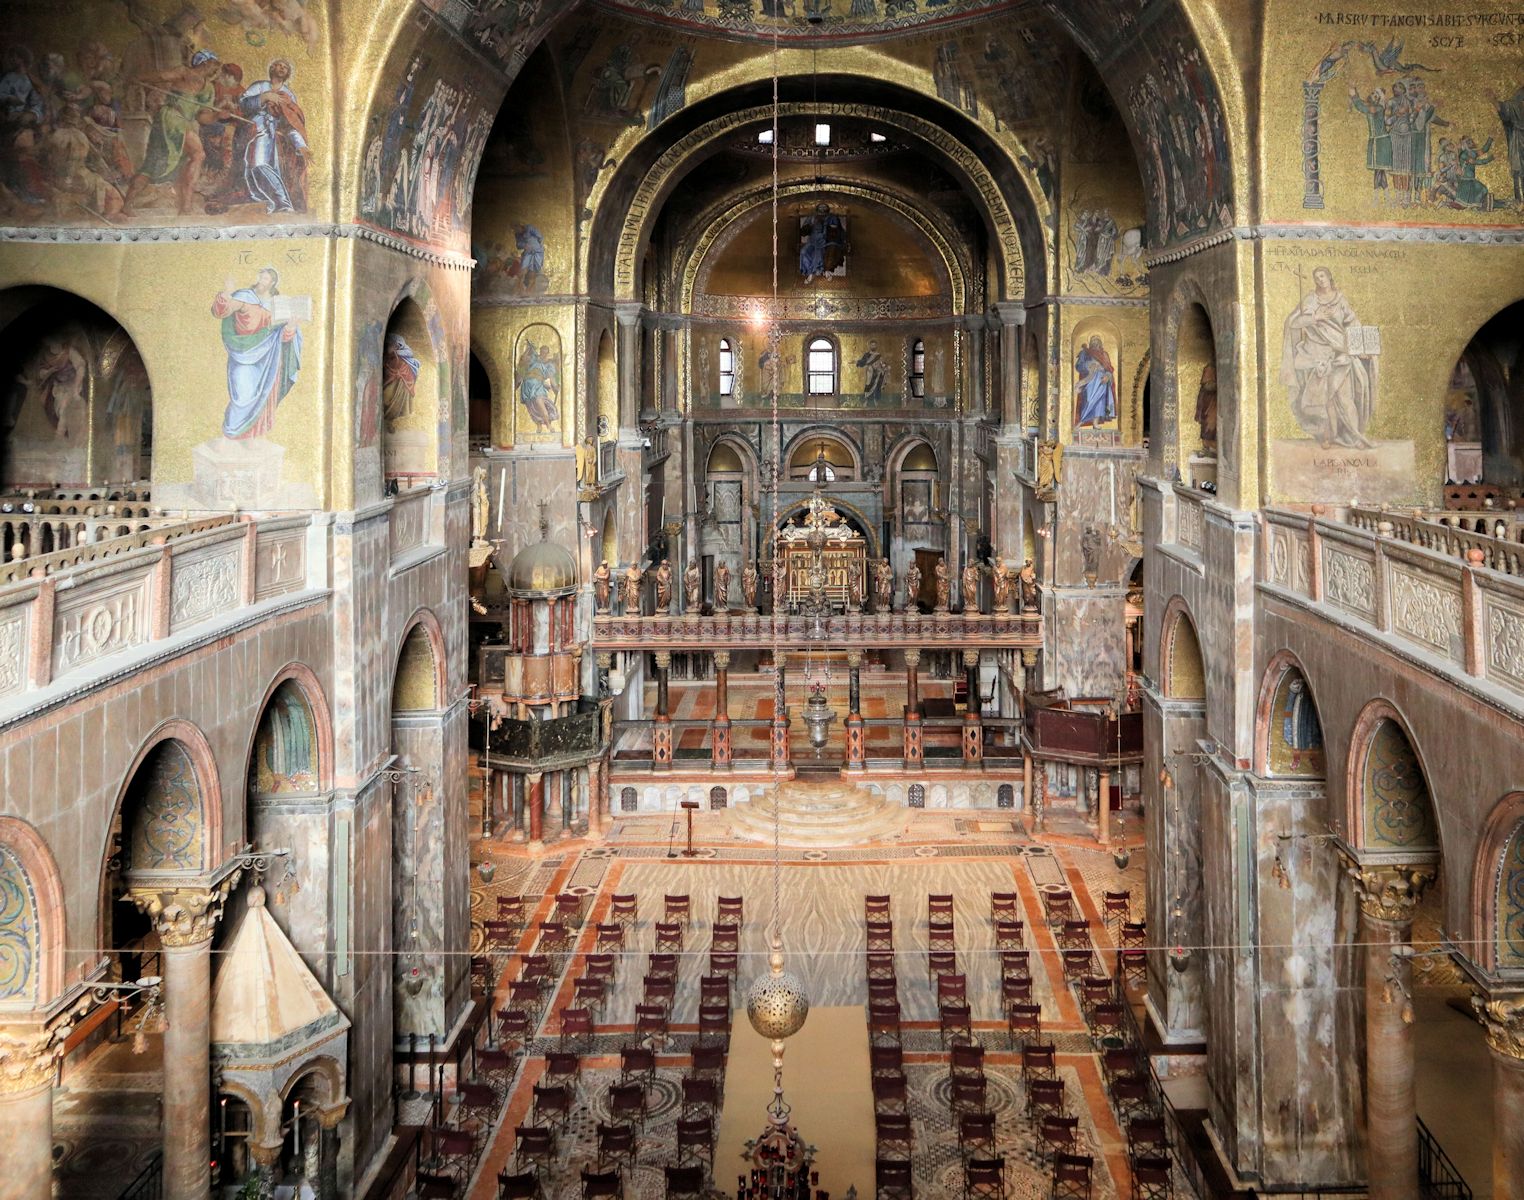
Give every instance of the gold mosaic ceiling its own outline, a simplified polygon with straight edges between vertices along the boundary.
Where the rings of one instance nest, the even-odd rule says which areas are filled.
[[[694,32],[739,39],[797,44],[810,41],[855,42],[948,27],[993,14],[1030,6],[1030,0],[598,0],[600,7]]]

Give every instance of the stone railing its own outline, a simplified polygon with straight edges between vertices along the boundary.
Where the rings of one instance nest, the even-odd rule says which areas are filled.
[[[0,563],[12,564],[149,530],[184,523],[184,514],[169,515],[145,501],[118,501],[87,498],[35,499],[28,496],[0,496]]]
[[[43,553],[26,553],[29,546],[38,544],[38,540],[17,542],[8,546],[6,563],[0,566],[0,585],[32,577],[46,576],[86,564],[101,562],[161,541],[168,541],[232,524],[236,519],[231,514],[194,520],[182,516],[79,518],[68,518],[63,547]],[[9,536],[12,526],[7,520],[2,526]],[[41,518],[46,523],[53,518]]]
[[[1448,662],[1457,672],[1524,693],[1524,587],[1510,543],[1388,513],[1357,509],[1318,514],[1266,509],[1261,547],[1260,582],[1336,611],[1342,617],[1398,637],[1417,650]]]
[[[1454,513],[1441,510],[1419,510],[1407,513],[1363,508],[1348,509],[1347,521],[1350,525],[1384,537],[1392,537],[1447,556],[1467,560],[1472,549],[1482,552],[1482,565],[1505,574],[1524,577],[1524,523],[1509,513]]]
[[[645,443],[642,450],[642,466],[648,469],[669,456],[669,432],[666,426],[653,425],[642,427],[642,435]]]
[[[8,699],[87,671],[100,660],[208,623],[227,620],[235,612],[308,587],[308,516],[282,517],[257,521],[229,516],[180,523],[15,564],[33,569],[24,576],[0,579],[0,707]]]

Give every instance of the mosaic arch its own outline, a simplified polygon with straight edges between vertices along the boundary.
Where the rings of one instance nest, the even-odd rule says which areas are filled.
[[[1310,688],[1300,670],[1289,666],[1280,674],[1267,711],[1265,768],[1267,775],[1277,778],[1325,778],[1326,760],[1320,718]]]
[[[1204,665],[1194,624],[1183,607],[1176,607],[1166,617],[1165,641],[1161,658],[1163,663],[1166,695],[1173,699],[1203,699],[1205,695]]]
[[[424,620],[417,620],[411,627],[405,639],[400,653],[394,682],[392,707],[394,712],[417,711],[430,711],[439,707],[441,690],[438,663],[434,641]]]
[[[1496,887],[1497,939],[1496,945],[1497,965],[1500,969],[1524,969],[1524,821],[1520,821],[1507,843],[1499,866]]]
[[[39,920],[39,904],[30,876],[14,851],[8,846],[0,845],[0,1006],[14,1005],[28,1007],[35,1005],[39,999],[42,951]]]
[[[1363,845],[1369,849],[1404,850],[1430,850],[1438,848],[1438,833],[1428,786],[1416,753],[1401,725],[1390,717],[1380,717],[1366,742],[1360,775],[1363,835]]]
[[[251,789],[254,794],[268,796],[312,793],[320,788],[319,738],[313,711],[300,687],[288,679],[276,689],[265,709],[255,741],[251,771]]]
[[[201,867],[205,859],[205,818],[200,782],[187,747],[172,737],[157,744],[139,766],[127,795],[124,820],[130,822],[130,831],[124,839],[130,850],[129,866],[130,870],[194,870]]]

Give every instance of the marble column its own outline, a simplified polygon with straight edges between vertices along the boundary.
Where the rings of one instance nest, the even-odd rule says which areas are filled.
[[[776,681],[774,710],[771,728],[772,762],[773,769],[780,772],[788,770],[790,761],[789,722],[786,705],[785,674],[786,655],[780,650],[775,656]]]
[[[618,328],[617,351],[617,364],[619,380],[619,425],[624,428],[632,428],[638,424],[640,406],[639,366],[641,355],[641,330],[640,321],[642,305],[631,302],[615,304],[615,316]]]
[[[601,838],[604,833],[604,799],[607,793],[605,778],[605,759],[596,759],[589,763],[586,769],[587,775],[588,803],[587,815],[588,821],[588,834],[590,838]]]
[[[1360,940],[1365,946],[1367,1170],[1370,1200],[1417,1200],[1419,1193],[1414,1048],[1411,1018],[1412,960],[1395,952],[1411,942],[1413,915],[1423,892],[1436,876],[1433,865],[1351,863],[1348,868],[1361,906]]]
[[[528,839],[527,847],[531,852],[538,853],[544,850],[543,824],[544,816],[545,791],[544,776],[543,772],[530,772],[525,776],[528,785],[526,803],[528,811]]]
[[[967,695],[966,699],[963,734],[963,764],[965,769],[979,770],[983,763],[983,736],[981,706],[979,695],[979,675],[978,666],[981,652],[976,649],[967,649],[962,652]]]
[[[712,721],[712,767],[717,770],[729,770],[732,763],[732,755],[730,721],[728,714],[728,672],[732,655],[726,651],[719,651],[714,654],[716,688],[715,711]]]
[[[1110,773],[1106,768],[1099,771],[1098,796],[1097,832],[1098,842],[1103,846],[1109,845]]]
[[[657,689],[656,712],[654,716],[652,762],[653,770],[660,771],[671,770],[673,756],[672,741],[672,731],[669,712],[669,674],[671,663],[671,652],[656,652]]]
[[[0,1026],[0,1163],[4,1164],[0,1193],[18,1200],[49,1200],[52,1195],[52,1124],[53,1090],[57,1067],[57,1053],[51,1032],[39,1023],[15,1027]]]
[[[1494,1200],[1524,1200],[1524,995],[1515,994],[1491,999],[1480,996],[1473,997],[1473,1004],[1483,1025],[1493,1063],[1493,1174],[1492,1193]]]
[[[860,672],[863,652],[854,649],[846,654],[849,667],[849,682],[848,713],[844,721],[846,752],[845,770],[852,772],[860,772],[866,769],[866,751],[864,722],[860,712]]]
[[[163,1039],[163,1200],[203,1200],[210,1193],[211,1129],[211,1085],[209,1032],[211,988],[211,944],[225,901],[241,873],[236,869],[213,887],[160,888],[133,883],[129,892],[133,901],[152,921],[162,946],[165,1033]]]
[[[993,306],[1000,323],[1001,398],[1002,421],[1007,428],[1024,425],[1022,412],[1020,346],[1021,330],[1025,320],[1025,306],[1022,302],[1000,301]]]
[[[917,770],[923,762],[923,734],[918,695],[918,668],[921,652],[917,650],[905,651],[906,670],[907,701],[904,711],[903,747],[903,765],[906,770]]]

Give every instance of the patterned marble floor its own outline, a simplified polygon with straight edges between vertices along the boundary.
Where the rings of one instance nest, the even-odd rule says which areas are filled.
[[[1124,1138],[1106,1096],[1098,1061],[1076,999],[1063,980],[1056,945],[1041,916],[1040,888],[1059,882],[1071,888],[1093,923],[1098,962],[1109,961],[1112,942],[1099,917],[1099,890],[1127,886],[1141,909],[1144,876],[1141,849],[1122,872],[1109,856],[1062,835],[1034,842],[1014,827],[991,834],[946,813],[916,813],[902,845],[788,853],[778,883],[780,922],[791,968],[802,975],[814,1005],[866,1005],[864,895],[891,895],[910,1109],[916,1137],[914,1168],[918,1196],[952,1196],[963,1190],[956,1132],[947,1103],[948,1060],[937,1030],[935,992],[926,970],[928,891],[953,894],[960,968],[967,977],[976,1037],[986,1046],[990,1104],[1007,1164],[1007,1196],[1047,1197],[1052,1168],[1041,1159],[1026,1108],[1018,1056],[1009,1046],[999,999],[999,965],[988,911],[991,891],[1017,892],[1024,912],[1033,964],[1034,1000],[1041,1005],[1044,1036],[1054,1042],[1085,1152],[1095,1155],[1095,1200],[1130,1197]],[[496,895],[525,890],[546,911],[556,890],[589,888],[588,921],[568,961],[472,1188],[471,1200],[495,1197],[497,1171],[513,1162],[514,1127],[525,1119],[546,1052],[556,1046],[558,1008],[565,1003],[614,892],[637,894],[641,905],[583,1065],[573,1116],[546,1194],[578,1196],[579,1171],[594,1158],[593,1128],[601,1116],[607,1085],[617,1074],[619,1048],[630,1041],[664,895],[690,895],[694,919],[685,931],[670,1037],[660,1049],[661,1073],[642,1136],[637,1168],[625,1178],[630,1200],[662,1195],[662,1165],[674,1162],[678,1080],[689,1064],[698,1014],[698,977],[706,972],[718,896],[741,896],[745,905],[738,990],[764,966],[773,884],[768,854],[724,842],[722,814],[699,813],[695,827],[701,858],[667,857],[667,819],[619,818],[607,843],[557,843],[558,856],[529,870],[517,847],[477,844],[476,855],[500,863],[493,883],[475,889],[475,923],[495,913]],[[492,956],[499,998],[517,975],[519,952]],[[720,1164],[714,1178],[731,1186],[741,1164]],[[830,1132],[810,1130],[807,1136],[829,1153]],[[872,1179],[857,1185],[864,1200],[874,1192]],[[1002,848],[998,856],[981,852],[991,840]]]

